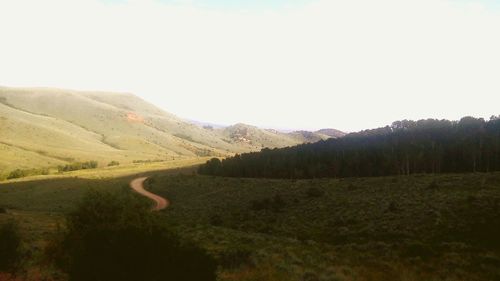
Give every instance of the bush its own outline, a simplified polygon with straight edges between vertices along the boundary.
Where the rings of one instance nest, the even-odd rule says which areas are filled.
[[[435,189],[439,188],[439,185],[438,184],[434,179],[428,186],[429,189]]]
[[[70,280],[180,280],[215,280],[216,263],[205,251],[188,242],[180,240],[178,236],[166,228],[156,213],[150,212],[150,206],[148,201],[127,190],[120,194],[105,193],[96,191],[88,193],[77,209],[67,216],[67,230],[60,234],[60,238],[53,241],[48,253],[59,267],[68,274]]]
[[[235,269],[240,267],[244,265],[254,265],[251,259],[252,253],[249,249],[238,249],[230,248],[218,255],[218,262],[223,268],[228,269]]]
[[[7,177],[7,179],[14,179],[19,178],[36,175],[46,175],[50,174],[50,170],[47,168],[42,168],[38,169],[27,169],[25,170],[17,169],[11,172]]]
[[[79,170],[86,169],[92,169],[97,168],[98,164],[98,162],[96,161],[89,161],[85,162],[77,162],[70,164],[58,166],[58,168],[59,172],[63,172]]]
[[[214,226],[221,226],[223,224],[223,220],[221,216],[217,214],[210,216],[210,224]]]
[[[306,193],[308,198],[322,197],[324,195],[324,191],[316,187],[311,187],[307,189]]]
[[[282,210],[286,207],[286,203],[283,199],[279,194],[276,194],[272,199],[266,198],[267,199],[257,200],[252,200],[250,203],[250,209],[254,211],[267,210],[273,211],[274,212],[278,212]]]
[[[19,263],[21,256],[20,248],[21,242],[21,237],[19,229],[17,223],[13,221],[10,221],[0,226],[0,271],[13,271]]]
[[[403,252],[403,257],[411,257],[409,258],[419,257],[425,259],[432,257],[434,254],[434,252],[430,246],[422,243],[420,242],[413,242],[406,246],[406,247]]]
[[[400,211],[400,209],[398,205],[395,201],[391,201],[387,209],[388,212],[395,213],[399,211]]]
[[[302,278],[303,281],[318,281],[320,280],[318,276],[315,273],[311,272],[308,272],[304,273],[304,274]]]
[[[121,164],[117,161],[112,161],[110,162],[109,162],[107,166],[109,167],[110,166],[117,166]]]
[[[7,179],[14,179],[19,178],[27,176],[26,175],[25,171],[18,169],[17,169],[13,171],[7,176]]]

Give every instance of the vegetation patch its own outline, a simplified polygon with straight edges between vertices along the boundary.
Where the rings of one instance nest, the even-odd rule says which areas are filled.
[[[221,275],[228,280],[259,280],[244,276],[258,276],[270,263],[269,273],[285,280],[363,280],[444,280],[439,276],[447,276],[447,280],[496,280],[500,275],[499,267],[495,266],[500,257],[500,248],[498,242],[500,223],[500,173],[470,174],[420,175],[371,178],[289,180],[228,178],[199,176],[153,176],[148,189],[169,199],[173,203],[164,214],[165,223],[175,226],[181,233],[198,241],[207,248],[226,265]],[[239,261],[233,265],[228,261],[232,255]],[[235,249],[246,249],[247,253],[237,253]],[[463,263],[475,266],[464,267]],[[428,188],[435,185],[440,188]]]
[[[157,215],[151,212],[149,202],[145,199],[127,190],[118,194],[94,191],[87,194],[76,210],[70,213],[67,218],[67,229],[59,234],[59,238],[53,241],[48,249],[48,253],[52,258],[58,267],[68,274],[70,280],[182,280],[215,280],[216,274],[216,261],[191,242],[183,240],[166,227],[164,223],[159,220]]]
[[[40,175],[48,175],[50,172],[49,168],[42,168],[38,169],[17,169],[12,171],[8,174],[7,179],[14,179],[21,178],[29,176]]]
[[[58,166],[59,173],[60,172],[64,172],[80,170],[87,169],[94,169],[98,167],[98,162],[96,161],[89,161],[85,162],[77,162],[65,165],[62,165]]]
[[[109,162],[107,166],[109,167],[112,166],[117,166],[121,164],[117,161],[112,161],[110,162]]]
[[[0,224],[0,272],[11,272],[15,271],[19,264],[21,260],[21,237],[19,227],[15,221],[11,220],[5,223]]]

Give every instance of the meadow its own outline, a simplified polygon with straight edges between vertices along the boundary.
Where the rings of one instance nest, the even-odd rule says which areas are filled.
[[[46,243],[65,223],[65,217],[89,190],[127,190],[129,181],[138,176],[147,176],[146,189],[170,199],[170,207],[161,212],[165,224],[187,239],[194,240],[216,258],[219,265],[218,280],[225,280],[409,280],[496,280],[500,279],[500,173],[454,174],[364,178],[295,180],[228,178],[193,175],[194,167],[143,172],[111,167],[108,174],[90,170],[69,172],[65,177],[27,178],[0,184],[0,207],[7,211],[0,215],[0,222],[15,218],[20,224],[24,239],[23,244],[28,257],[25,262],[26,280],[65,280],[61,275],[44,262],[44,250]]]
[[[171,199],[172,204],[164,213],[166,222],[177,227],[183,234],[202,243],[221,259],[224,269],[220,280],[499,280],[500,273],[500,173],[481,174],[418,175],[402,177],[294,180],[245,179],[179,175],[175,176],[153,176],[148,181],[150,190]]]
[[[153,174],[192,173],[195,164],[201,163],[196,159],[151,163],[143,163],[94,169],[73,171],[48,175],[41,175],[0,182],[0,224],[15,220],[19,225],[23,239],[23,247],[22,252],[25,257],[23,262],[21,271],[24,276],[22,280],[38,280],[46,278],[50,280],[61,280],[60,273],[47,264],[44,253],[48,241],[54,237],[60,229],[65,227],[65,215],[72,211],[87,193],[92,190],[107,191],[118,191],[128,189],[129,182],[139,176],[148,176]],[[0,280],[3,280],[1,273]]]

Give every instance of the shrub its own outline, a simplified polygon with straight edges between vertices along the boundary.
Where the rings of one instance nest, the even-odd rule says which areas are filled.
[[[157,159],[152,159],[154,160],[149,159],[147,160],[133,160],[134,165],[135,164],[144,163],[151,163],[164,162],[167,160]]]
[[[86,195],[84,199],[75,211],[69,214],[67,218],[67,229],[61,234],[59,239],[54,240],[48,250],[48,254],[53,258],[57,266],[67,273],[70,280],[184,280],[215,280],[216,263],[205,251],[189,242],[183,241],[166,227],[161,221],[161,217],[151,212],[149,202],[138,197],[127,190],[120,194],[105,193],[93,191]]]
[[[310,272],[306,272],[306,274],[305,272],[302,278],[303,281],[318,281],[320,280],[318,276],[314,273]]]
[[[19,263],[21,256],[20,248],[21,242],[21,237],[18,225],[15,221],[10,221],[0,226],[0,271],[13,271]]]
[[[431,247],[427,245],[420,242],[413,242],[406,246],[405,250],[403,252],[403,256],[412,258],[417,257],[423,258],[425,259],[430,257],[434,255],[434,252]]]
[[[8,175],[7,179],[14,179],[19,178],[27,176],[26,175],[25,171],[18,169],[17,169],[13,171]]]
[[[4,207],[0,207],[0,214],[4,214],[7,213],[7,209]]]
[[[221,226],[223,224],[223,220],[221,216],[217,214],[210,216],[210,224],[214,226]]]
[[[324,191],[316,187],[311,187],[307,189],[306,193],[308,198],[320,197],[324,195]]]
[[[59,172],[63,172],[79,170],[86,169],[92,169],[97,168],[98,164],[98,162],[96,161],[89,161],[85,162],[77,162],[65,165],[58,166],[58,168]]]
[[[117,166],[121,164],[117,161],[112,161],[110,162],[109,162],[107,166],[109,167],[110,166]]]
[[[24,169],[26,170],[17,169],[11,172],[7,177],[7,179],[12,179],[19,178],[36,175],[46,175],[50,174],[50,170],[47,168],[42,168],[38,169]]]
[[[439,188],[439,185],[438,184],[434,179],[428,186],[429,189],[435,189]]]
[[[254,211],[258,211],[266,209],[269,209],[270,204],[270,200],[268,199],[264,199],[262,200],[252,200],[250,203],[250,209]]]
[[[286,207],[286,203],[282,197],[278,194],[277,194],[273,197],[272,204],[272,210],[278,212],[276,211],[281,211],[282,209]]]
[[[217,259],[219,264],[226,269],[235,269],[240,267],[243,265],[253,265],[251,258],[252,252],[247,249],[230,248],[220,254]]]
[[[286,208],[286,203],[283,199],[279,194],[277,194],[271,199],[267,198],[260,200],[252,200],[250,203],[250,209],[254,211],[267,210],[277,212],[281,211],[285,206]]]
[[[387,209],[388,212],[395,213],[399,211],[400,210],[398,205],[395,201],[391,201]]]

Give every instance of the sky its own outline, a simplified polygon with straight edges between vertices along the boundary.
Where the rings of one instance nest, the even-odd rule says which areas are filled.
[[[486,118],[500,113],[500,6],[496,0],[258,0],[251,1],[219,0],[0,0],[0,85],[19,87],[49,87],[127,92],[133,93],[180,117],[219,124],[245,123],[270,128],[304,129],[337,128],[348,132],[383,126],[402,119],[440,118],[457,119],[469,115]]]

